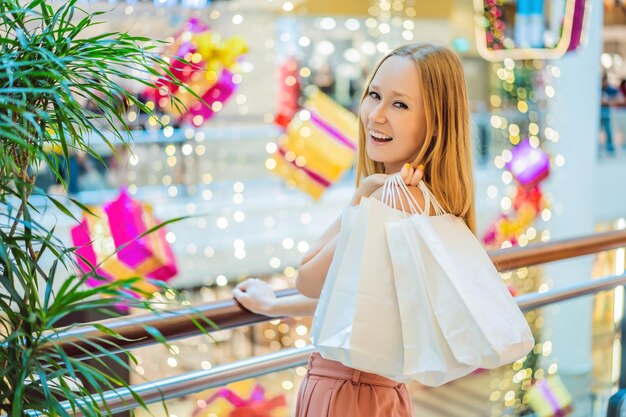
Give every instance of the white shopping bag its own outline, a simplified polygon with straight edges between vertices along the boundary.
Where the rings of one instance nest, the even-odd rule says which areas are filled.
[[[361,370],[375,373],[399,381],[414,379],[426,385],[437,386],[467,374],[479,367],[495,367],[524,357],[534,344],[528,325],[486,254],[461,220],[443,212],[424,184],[419,184],[425,199],[424,212],[414,201],[400,177],[395,175],[386,182],[382,201],[364,197],[358,207],[345,209],[336,251],[325,282],[314,318],[311,334],[312,341],[322,356]],[[404,195],[410,207],[397,207],[402,201],[399,195]],[[430,213],[431,201],[437,215],[431,216],[417,213]]]
[[[389,377],[401,377],[403,365],[402,360],[401,326],[393,281],[393,273],[385,239],[384,221],[396,221],[403,215],[374,199],[363,198],[359,206],[344,210],[341,228],[334,257],[325,281],[314,317],[311,338],[319,353],[325,358],[339,361],[347,366]]]
[[[315,314],[311,334],[314,345],[323,357],[339,361],[347,366],[381,375],[399,381],[417,380],[426,385],[438,385],[466,374],[477,368],[457,362],[431,313],[426,292],[421,291],[412,295],[417,298],[408,298],[409,304],[418,308],[407,311],[407,304],[399,304],[399,297],[407,301],[407,295],[397,294],[398,286],[394,276],[394,267],[386,230],[389,225],[397,225],[401,219],[408,217],[408,213],[395,209],[377,199],[363,198],[358,207],[346,209],[342,217],[341,230],[332,264],[327,275]],[[410,350],[409,354],[420,353],[416,359],[408,357],[404,335],[407,326],[416,326],[407,333],[413,336],[420,334],[419,342],[422,349]],[[401,317],[401,307],[405,309],[406,318]]]
[[[400,222],[386,224],[388,243],[392,258],[402,329],[403,361],[403,377],[416,380],[424,385],[433,386],[438,386],[473,372],[478,367],[459,362],[454,355],[445,337],[440,328],[423,279],[421,252],[420,248],[415,246],[414,240],[405,239],[405,230]]]
[[[371,372],[397,380],[403,380],[403,361],[402,328],[393,276],[393,269],[385,235],[385,223],[398,221],[402,215],[399,211],[393,210],[378,200],[370,198],[363,198],[360,203],[355,227],[366,229],[360,261],[360,270],[355,269],[350,271],[356,276],[350,278],[358,281],[353,321],[352,334],[350,339],[351,367],[364,371]],[[349,266],[354,259],[345,259]],[[353,233],[352,239],[359,238]],[[341,275],[340,280],[346,278]]]
[[[351,332],[353,312],[356,304],[356,288],[359,282],[344,280],[337,286],[337,279],[340,274],[342,264],[340,260],[346,258],[347,244],[353,230],[358,207],[348,206],[342,214],[340,232],[332,262],[318,301],[310,333],[311,341],[325,358],[332,358],[343,363],[349,361],[349,339]],[[353,246],[348,252],[347,258],[352,257],[362,249]],[[365,230],[355,230],[355,234],[363,235]],[[329,337],[334,339],[333,346],[328,343]]]
[[[405,341],[410,340],[409,345],[405,344],[406,373],[412,374],[414,369],[419,369],[419,350],[424,347],[419,335],[410,333],[411,329],[418,329],[417,325],[404,325],[422,311],[403,299],[403,295],[426,291],[431,311],[454,356],[459,363],[482,368],[496,368],[524,357],[534,346],[534,340],[528,324],[490,259],[476,238],[461,219],[450,214],[445,214],[423,182],[419,185],[427,204],[432,201],[437,216],[415,214],[396,223],[387,225],[387,232],[395,275]],[[390,179],[400,191],[410,197],[405,185],[400,178]]]

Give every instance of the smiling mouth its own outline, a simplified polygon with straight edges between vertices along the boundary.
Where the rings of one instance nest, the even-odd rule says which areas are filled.
[[[381,143],[389,142],[393,140],[393,137],[388,136],[374,131],[369,131],[369,135],[370,137],[374,142]]]

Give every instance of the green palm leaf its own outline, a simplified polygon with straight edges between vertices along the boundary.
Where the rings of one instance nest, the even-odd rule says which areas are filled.
[[[127,147],[131,137],[120,107],[125,102],[150,115],[152,111],[137,98],[124,91],[117,80],[123,79],[155,88],[154,80],[162,74],[200,100],[168,70],[169,64],[155,54],[155,46],[143,47],[150,39],[114,32],[85,37],[85,30],[99,23],[95,20],[101,13],[87,13],[76,6],[77,0],[58,2],[39,0],[0,0],[0,413],[13,417],[22,417],[27,409],[52,416],[69,416],[70,412],[62,407],[62,401],[87,416],[100,417],[108,414],[109,406],[96,401],[98,394],[117,388],[130,388],[123,378],[67,355],[57,341],[59,323],[72,311],[101,309],[112,315],[111,306],[124,303],[149,310],[153,309],[151,302],[132,298],[128,291],[135,291],[139,278],[107,282],[105,278],[97,276],[95,264],[89,274],[77,275],[76,247],[66,247],[55,235],[55,228],[47,228],[36,221],[48,208],[31,202],[31,196],[43,197],[49,206],[66,216],[75,217],[67,202],[34,187],[34,180],[39,166],[45,166],[65,186],[62,170],[69,171],[69,157],[77,149],[103,161],[88,138],[97,138],[114,152],[117,141]],[[84,341],[77,348],[96,364],[103,364],[106,357],[129,371],[136,360],[128,351],[119,357],[109,352],[118,350],[125,337],[111,329],[98,324],[99,330],[105,337]],[[157,329],[148,328],[147,332],[160,343],[168,343]],[[102,285],[97,288],[86,288],[87,277],[102,279]],[[98,114],[84,109],[81,100],[89,100],[98,106]],[[200,330],[215,324],[204,318],[195,321]],[[58,283],[59,270],[71,276]],[[74,200],[69,201],[81,210],[90,210]],[[164,225],[182,219],[173,219],[148,231],[153,232]],[[131,395],[143,406],[141,399],[131,389]],[[183,109],[181,101],[173,98],[174,105]],[[53,262],[41,263],[43,258],[52,258]],[[162,290],[172,290],[160,284]]]

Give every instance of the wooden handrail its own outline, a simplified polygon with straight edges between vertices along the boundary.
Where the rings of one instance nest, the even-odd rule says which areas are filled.
[[[533,244],[523,248],[518,247],[514,248],[497,250],[490,252],[490,258],[499,271],[503,271],[567,259],[596,253],[624,246],[626,246],[626,230],[622,230],[593,234],[581,237],[567,239],[551,242]]]
[[[118,345],[123,349],[133,349],[157,343],[151,332],[146,329],[151,327],[156,329],[169,341],[199,335],[201,332],[197,324],[204,325],[206,332],[229,329],[241,326],[253,324],[270,320],[267,316],[255,314],[246,310],[233,300],[229,299],[195,306],[133,315],[101,320],[94,323],[105,326],[123,336],[125,340],[120,340],[114,336],[102,332],[88,323],[84,325],[66,327],[59,330],[56,336],[52,339],[52,343],[60,344],[68,356],[81,359],[86,357],[85,351],[96,353],[90,345],[94,342],[106,347],[110,351],[115,352],[120,350],[114,348],[112,344]],[[276,292],[278,298],[298,293],[297,289],[288,289]],[[209,320],[212,325],[207,324]]]
[[[231,383],[306,364],[308,357],[314,350],[314,346],[308,345],[302,348],[292,348],[216,366],[208,370],[195,371],[133,386],[132,391],[141,397],[143,402],[147,404],[183,396],[221,386]],[[528,311],[545,306],[612,289],[618,286],[626,284],[626,274],[618,276],[613,276],[579,283],[541,293],[526,294],[515,298],[522,311]],[[115,413],[130,410],[138,406],[138,403],[128,388],[121,388],[116,390],[107,391],[101,395],[97,394],[91,398],[102,404],[104,398],[111,411]],[[39,413],[31,410],[26,412],[29,417],[44,417]],[[71,405],[67,402],[61,405],[69,412],[73,411]],[[73,417],[84,417],[81,412],[77,411]]]
[[[197,335],[201,332],[193,321],[202,323],[209,319],[218,329],[227,329],[267,321],[272,318],[248,312],[232,299],[189,307],[180,308],[157,313],[148,313],[105,320],[98,322],[123,336],[125,340],[120,340],[110,335],[103,333],[93,326],[88,325],[60,329],[52,343],[60,344],[68,355],[79,358],[84,357],[84,351],[94,351],[90,344],[94,342],[105,346],[112,351],[110,345],[114,343],[124,349],[132,349],[156,343],[155,339],[146,328],[152,327],[157,329],[168,341]],[[626,231],[615,231],[590,235],[577,238],[532,245],[522,248],[518,247],[493,251],[488,255],[500,271],[562,260],[626,246]],[[285,296],[298,293],[296,288],[277,292],[277,296]],[[208,332],[215,330],[207,327]]]

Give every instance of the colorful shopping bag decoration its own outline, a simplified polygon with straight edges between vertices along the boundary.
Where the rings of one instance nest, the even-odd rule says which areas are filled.
[[[274,417],[280,415],[282,416],[286,410],[286,401],[284,395],[279,395],[268,399],[265,395],[265,389],[259,384],[255,384],[246,400],[235,388],[223,388],[218,390],[207,398],[196,402],[198,405],[192,414],[192,417],[206,417],[212,415],[222,417]]]
[[[81,223],[71,229],[71,236],[76,249],[78,265],[87,274],[97,265],[97,274],[110,280],[123,279],[134,277],[143,277],[156,280],[167,281],[177,274],[176,262],[170,245],[166,239],[166,230],[162,227],[141,237],[141,235],[159,224],[152,211],[152,207],[131,198],[126,189],[122,189],[118,198],[99,207],[89,207],[93,214],[85,212]],[[136,287],[143,292],[152,292],[157,288],[147,281],[141,281]],[[102,284],[98,279],[88,278],[87,283],[94,287]],[[116,249],[125,244],[125,246],[115,254]]]
[[[506,169],[510,171],[513,177],[523,186],[530,187],[539,183],[549,175],[550,161],[549,155],[540,148],[532,146],[528,138],[518,144],[511,150],[512,156],[509,162],[506,163]]]
[[[534,410],[537,417],[564,417],[570,414],[573,410],[572,401],[572,397],[560,378],[556,375],[551,375],[544,379],[537,381],[533,386],[526,394],[526,398],[530,407]]]
[[[285,134],[280,137],[276,151],[270,159],[272,162],[268,166],[272,171],[286,179],[288,185],[298,188],[318,200],[326,189],[341,178],[343,174],[353,166],[357,147],[358,121],[355,115],[335,102],[316,88],[311,87],[304,108],[297,113],[289,123]]]
[[[156,81],[157,88],[148,88],[144,93],[145,98],[153,101],[159,108],[183,121],[189,122],[196,126],[200,126],[214,116],[234,93],[241,77],[237,72],[237,63],[248,50],[247,44],[243,38],[235,36],[223,41],[196,17],[192,17],[176,35],[174,42],[165,53],[165,57],[171,62],[169,70],[174,77],[187,85],[198,97],[175,84],[170,76],[165,75]]]

